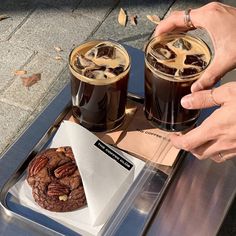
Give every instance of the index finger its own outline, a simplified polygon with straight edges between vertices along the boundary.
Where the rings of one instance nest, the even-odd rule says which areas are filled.
[[[170,135],[170,139],[172,143],[176,148],[183,149],[187,151],[190,151],[214,139],[215,135],[214,132],[209,132],[210,128],[209,122],[211,123],[210,121],[206,121],[210,118],[208,118],[199,126],[193,129],[187,133],[183,135],[172,134]]]
[[[186,25],[184,21],[184,11],[173,11],[168,17],[161,21],[157,27],[156,28],[154,34],[154,36],[158,36],[164,33],[172,32],[172,31],[180,29],[184,31],[189,29]]]
[[[236,86],[235,82],[230,82],[210,90],[204,90],[196,92],[194,92],[185,96],[181,99],[181,104],[184,108],[189,109],[197,109],[206,108],[214,106],[220,106],[225,104],[233,99],[233,94],[236,94]]]
[[[210,90],[204,90],[196,92],[193,93],[185,96],[181,99],[181,104],[184,108],[189,109],[197,109],[208,108],[214,106],[218,106],[223,105],[224,101],[223,99],[219,100],[217,96],[217,102],[215,97],[216,91],[218,94],[218,90],[212,89]]]

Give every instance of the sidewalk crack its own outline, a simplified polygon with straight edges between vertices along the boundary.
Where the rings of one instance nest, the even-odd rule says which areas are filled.
[[[97,31],[103,23],[104,23],[106,19],[117,6],[119,5],[120,1],[121,0],[116,0],[118,1],[115,1],[114,5],[109,9],[103,18],[92,31],[89,35],[86,40],[89,40]]]
[[[34,7],[25,17],[16,27],[9,35],[6,40],[7,41],[9,41],[12,37],[24,24],[30,17],[37,8],[38,7]]]

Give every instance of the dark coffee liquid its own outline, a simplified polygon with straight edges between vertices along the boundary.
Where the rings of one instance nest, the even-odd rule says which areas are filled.
[[[181,98],[186,95],[190,93],[190,88],[193,82],[194,81],[187,81],[183,83],[178,83],[171,81],[165,80],[157,77],[150,69],[146,68],[145,71],[145,114],[147,119],[153,122],[160,128],[164,130],[171,131],[180,131],[188,129],[194,126],[199,115],[200,111],[198,110],[188,110],[183,108],[180,103]]]
[[[72,111],[73,115],[79,122],[82,125],[88,129],[95,132],[104,131],[108,131],[116,128],[121,125],[124,119],[126,102],[130,63],[128,55],[124,48],[117,44],[109,42],[92,41],[84,44],[73,50],[70,57],[71,86],[72,100]]]
[[[201,41],[193,37],[181,34],[174,35],[169,35],[153,39],[149,44],[146,50],[145,61],[145,112],[146,118],[159,128],[168,131],[183,131],[189,129],[195,125],[200,113],[200,110],[189,110],[182,107],[180,102],[183,97],[191,93],[191,85],[200,77],[201,73],[209,63],[210,59],[210,52],[207,46]]]
[[[77,105],[76,103],[72,106],[72,110],[74,117],[78,119],[81,124],[88,129],[96,132],[100,131],[109,130],[113,129],[121,124],[124,118],[126,101],[127,93],[127,88],[128,74],[126,74],[125,77],[111,84],[107,85],[93,85],[80,80],[75,77],[76,76],[71,75],[72,91],[72,100],[77,100]],[[79,102],[77,99],[79,96]]]

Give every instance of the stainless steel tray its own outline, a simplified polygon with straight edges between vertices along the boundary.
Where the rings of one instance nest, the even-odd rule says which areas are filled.
[[[41,150],[46,147],[52,138],[64,117],[70,110],[70,84],[68,83],[58,95],[37,118],[33,123],[23,134],[6,152],[0,160],[0,227],[4,235],[27,235],[25,234],[34,235],[55,235],[59,234],[68,235],[78,235],[77,233],[49,218],[17,203],[14,198],[9,192],[9,190],[25,172],[27,166],[31,159]],[[158,208],[177,170],[181,163],[182,158],[185,154],[181,152],[173,168],[167,168],[164,174],[158,166],[154,167],[148,163],[128,192],[111,218],[104,226],[101,232],[102,235],[142,235],[155,210]],[[129,98],[137,101],[142,102],[143,86],[140,76],[140,70],[143,70],[142,52],[134,48],[126,47],[132,57],[141,58],[139,63],[136,59],[136,63],[131,71],[131,76],[129,86]],[[68,72],[66,68],[61,76],[68,76]],[[140,80],[135,79],[140,77]],[[23,225],[27,226],[22,228]]]

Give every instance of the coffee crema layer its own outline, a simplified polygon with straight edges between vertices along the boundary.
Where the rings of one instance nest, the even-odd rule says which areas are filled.
[[[73,75],[80,78],[80,80],[90,84],[99,85],[104,85],[108,84],[113,83],[123,77],[127,74],[130,66],[130,60],[129,56],[121,45],[116,44],[115,42],[105,41],[92,41],[84,44],[74,49],[71,54],[70,59],[70,68]]]
[[[191,36],[183,34],[171,34],[157,37],[151,41],[146,50],[146,59],[148,62],[149,69],[160,72],[160,74],[170,76],[170,77],[164,79],[175,80],[179,80],[186,79],[193,80],[195,79],[193,75],[196,75],[202,72],[208,65],[210,61],[211,57],[210,51],[206,44],[201,40]]]

